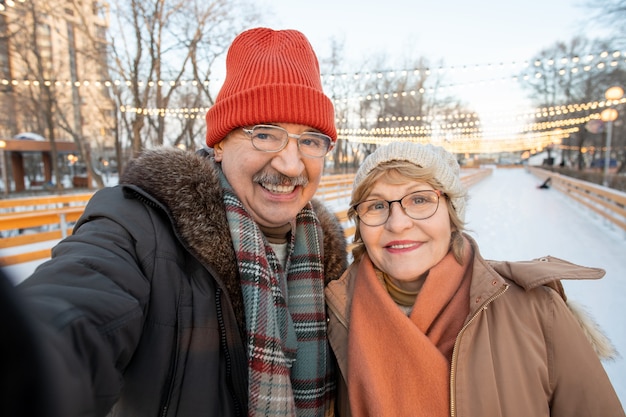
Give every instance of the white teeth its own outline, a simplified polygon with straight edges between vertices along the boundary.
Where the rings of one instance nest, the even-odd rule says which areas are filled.
[[[414,245],[406,244],[402,244],[404,245],[393,245],[389,246],[390,248],[399,249],[409,248],[410,247]]]
[[[286,193],[284,194],[290,193],[294,191],[295,187],[294,185],[284,185],[266,184],[262,184],[262,186],[271,192],[276,193]]]

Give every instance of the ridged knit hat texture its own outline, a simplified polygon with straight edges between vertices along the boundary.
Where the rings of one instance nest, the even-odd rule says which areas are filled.
[[[461,181],[459,164],[453,155],[442,147],[429,144],[422,144],[411,142],[394,142],[378,148],[366,158],[359,168],[355,177],[353,188],[354,191],[374,168],[383,163],[396,160],[407,161],[424,168],[432,168],[436,179],[442,186],[442,191],[447,194],[458,196],[450,199],[460,219],[464,221],[467,198],[467,193]]]
[[[206,143],[211,148],[231,131],[239,127],[265,123],[292,123],[310,126],[331,137],[334,142],[337,138],[332,101],[323,92],[318,60],[308,40],[301,32],[294,30],[275,30],[267,28],[255,28],[243,32],[235,38],[228,51],[226,61],[226,77],[214,104],[206,114],[207,131]]]

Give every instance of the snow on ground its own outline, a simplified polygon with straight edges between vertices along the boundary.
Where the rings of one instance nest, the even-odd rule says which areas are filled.
[[[606,277],[597,281],[564,281],[564,287],[569,298],[583,304],[613,342],[620,353],[618,360],[603,363],[622,403],[626,406],[626,327],[623,322],[626,312],[626,232],[609,224],[597,215],[555,189],[537,189],[541,181],[522,168],[494,169],[492,175],[472,186],[469,191],[470,199],[466,216],[469,232],[478,242],[482,254],[486,259],[509,260],[527,260],[549,255],[565,259],[574,263],[606,269]],[[40,262],[39,261],[4,268],[6,272],[17,282],[28,276]],[[327,203],[331,209],[346,210],[348,203],[347,198]]]

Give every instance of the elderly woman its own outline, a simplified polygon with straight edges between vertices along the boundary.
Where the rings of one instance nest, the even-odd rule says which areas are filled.
[[[481,257],[476,242],[463,232],[467,195],[461,182],[459,165],[452,155],[440,147],[404,142],[398,142],[379,148],[364,161],[355,178],[349,215],[356,223],[354,262],[341,278],[328,284],[326,294],[330,314],[329,337],[341,371],[339,406],[339,416],[390,416],[555,417],[624,416],[623,409],[599,359],[615,354],[609,341],[566,302],[560,279],[599,279],[605,274],[601,269],[583,267],[551,257],[525,262],[487,261]]]

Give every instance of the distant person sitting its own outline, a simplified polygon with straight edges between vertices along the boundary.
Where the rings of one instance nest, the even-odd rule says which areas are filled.
[[[551,177],[548,177],[542,184],[538,186],[538,188],[543,189],[548,189],[551,181]]]

